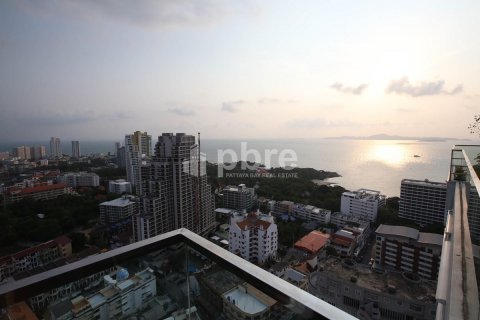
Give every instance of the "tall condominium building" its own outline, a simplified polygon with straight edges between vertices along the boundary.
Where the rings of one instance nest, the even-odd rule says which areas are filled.
[[[46,158],[46,150],[45,146],[41,145],[43,146],[35,146],[30,148],[30,154],[33,160],[40,160]]]
[[[240,212],[247,212],[251,210],[254,204],[255,197],[255,193],[254,188],[247,188],[245,184],[241,184],[237,186],[228,186],[224,188],[222,193],[223,195],[223,208],[234,209]]]
[[[31,148],[28,146],[19,146],[21,147],[16,147],[12,149],[12,152],[13,156],[18,158],[22,160],[28,160],[32,158],[31,152]]]
[[[78,141],[73,141],[71,142],[72,146],[72,158],[78,159],[79,157],[80,159],[80,142]]]
[[[115,155],[117,155],[118,149],[121,148],[121,143],[119,142],[115,142],[115,146],[114,151],[115,149]]]
[[[381,268],[391,268],[407,272],[415,273],[421,277],[432,280],[436,280],[438,276],[438,272],[440,265],[440,258],[442,249],[443,235],[430,233],[424,233],[412,228],[402,226],[382,225],[376,229],[376,248],[375,263]]]
[[[136,195],[141,195],[142,186],[141,175],[141,169],[142,165],[147,165],[147,160],[149,160],[152,154],[151,141],[151,136],[144,132],[137,131],[133,134],[125,135],[125,152],[127,175],[127,180],[131,182],[135,189]]]
[[[400,198],[399,205],[399,217],[412,220],[421,225],[426,225],[434,223],[443,223],[445,218],[445,214],[447,191],[447,183],[433,182],[426,180],[419,180],[403,179],[401,182]]]
[[[214,199],[207,181],[205,161],[200,158],[199,145],[195,143],[195,136],[179,133],[175,134],[169,133],[164,133],[159,138],[155,148],[155,154],[151,162],[140,169],[142,182],[141,186],[140,214],[133,218],[134,236],[137,241],[180,228],[186,228],[196,233],[204,235],[211,231],[214,227],[215,222],[214,205]]]
[[[116,150],[116,163],[118,166],[119,167],[125,168],[126,166],[126,155],[125,146],[122,146]],[[127,172],[128,174],[128,171]]]
[[[260,264],[264,264],[269,258],[275,258],[278,245],[278,233],[277,226],[274,222],[274,219],[271,215],[259,214],[253,212],[246,215],[238,215],[231,218],[229,233],[229,250],[249,261]]]
[[[367,220],[372,222],[376,220],[378,211],[378,209],[385,205],[385,195],[381,195],[379,191],[377,191],[366,189],[361,189],[351,192],[343,192],[341,199],[341,212],[345,214],[350,214],[360,216]]]
[[[61,158],[62,156],[61,142],[59,138],[53,137],[51,137],[50,142],[50,157],[53,158]]]

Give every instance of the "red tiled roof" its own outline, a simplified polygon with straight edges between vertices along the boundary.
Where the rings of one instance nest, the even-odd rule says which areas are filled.
[[[58,244],[63,246],[67,244],[71,243],[71,239],[65,235],[62,235],[58,237],[53,240]]]
[[[237,224],[241,230],[245,230],[246,228],[253,227],[260,228],[261,225],[265,231],[271,224],[272,223],[259,219],[258,216],[254,213],[249,213],[246,219],[237,223]]]
[[[302,238],[295,243],[294,247],[300,249],[304,250],[311,253],[316,253],[326,245],[330,237],[330,235],[319,231],[312,231],[307,235]]]
[[[22,189],[19,191],[23,194],[28,194],[41,192],[46,191],[54,190],[58,189],[62,189],[66,187],[66,184],[59,183],[59,184],[46,185],[38,186],[27,188]]]
[[[334,236],[333,240],[331,241],[335,244],[342,246],[350,246],[353,241],[353,239],[349,239],[344,237],[338,236]]]

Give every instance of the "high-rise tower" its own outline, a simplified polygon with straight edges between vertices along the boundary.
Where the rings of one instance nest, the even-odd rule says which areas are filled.
[[[72,158],[79,159],[80,157],[80,145],[79,141],[73,141],[71,142],[72,146]]]
[[[137,131],[133,134],[125,135],[125,154],[126,162],[127,180],[132,183],[135,188],[135,192],[137,195],[141,195],[142,188],[141,175],[141,166],[146,165],[151,156],[152,152],[151,141],[151,136],[144,132]]]
[[[59,138],[53,137],[51,137],[50,142],[50,157],[53,158],[61,158],[62,156],[61,142]]]
[[[180,228],[185,228],[202,235],[206,234],[214,228],[214,201],[211,189],[207,182],[205,159],[200,154],[199,145],[195,143],[195,136],[179,133],[175,134],[169,133],[162,133],[155,147],[155,155],[148,166],[143,166],[141,172],[143,181],[141,194],[140,212],[133,220],[134,236],[137,241]]]

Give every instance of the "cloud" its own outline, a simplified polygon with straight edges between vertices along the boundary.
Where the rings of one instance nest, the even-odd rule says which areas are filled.
[[[274,98],[269,98],[263,97],[265,98],[260,98],[258,101],[258,103],[263,104],[268,104],[273,103],[271,104],[277,103],[281,103],[282,101],[282,100]]]
[[[455,95],[463,91],[463,85],[458,85],[453,89],[449,91],[445,87],[445,81],[441,80],[433,82],[422,82],[415,85],[411,84],[407,77],[402,78],[397,80],[392,80],[386,90],[387,93],[405,94],[414,97],[428,96],[435,95]]]
[[[129,24],[138,27],[172,27],[190,25],[206,25],[218,22],[231,15],[255,13],[255,7],[243,3],[208,0],[144,0],[140,1],[128,0],[73,0],[69,1],[53,0],[38,1],[34,0],[21,0],[15,3],[20,8],[33,14],[49,16],[59,16],[84,20],[104,21],[108,20],[116,22]]]
[[[175,107],[173,108],[169,108],[167,111],[175,114],[181,116],[191,116],[195,115],[195,112],[192,110],[184,108]]]
[[[286,99],[286,100],[274,98],[262,97],[263,98],[259,98],[257,102],[260,104],[273,104],[286,103],[290,104],[297,103],[300,101],[293,99]]]
[[[242,100],[239,100],[235,101],[223,102],[222,105],[221,110],[227,112],[233,113],[237,111],[237,106],[246,102]]]
[[[341,83],[337,83],[339,82],[332,84],[330,87],[337,90],[337,91],[348,94],[361,95],[363,92],[368,86],[367,84],[361,84],[355,87],[351,87],[345,86]]]
[[[323,118],[306,118],[304,119],[295,119],[287,122],[286,125],[287,127],[298,128],[327,128],[348,127],[360,127],[361,124],[353,122],[347,120],[333,121],[327,120]]]

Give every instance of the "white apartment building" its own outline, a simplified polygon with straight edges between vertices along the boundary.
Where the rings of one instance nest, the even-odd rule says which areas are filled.
[[[223,208],[234,209],[240,212],[247,212],[251,210],[255,202],[255,192],[254,188],[247,188],[245,184],[241,184],[237,186],[228,186],[224,188],[222,192],[223,200]]]
[[[108,275],[104,276],[104,288],[86,297],[82,295],[78,296],[66,303],[66,307],[62,308],[49,307],[50,312],[49,315],[52,320],[63,319],[101,319],[99,320],[126,318],[145,308],[150,301],[157,295],[156,280],[152,269],[148,268],[131,276],[126,269],[120,269],[114,277]]]
[[[382,225],[376,229],[376,251],[375,264],[382,268],[390,268],[417,274],[421,277],[432,280],[437,280],[443,240],[443,235],[428,233],[424,233],[412,228],[401,226]]]
[[[59,181],[66,184],[69,187],[75,188],[80,187],[98,187],[100,184],[100,179],[98,175],[94,173],[90,172],[69,172],[59,177]]]
[[[124,195],[120,198],[115,199],[111,201],[101,203],[99,206],[100,210],[100,220],[102,224],[111,224],[125,219],[132,216],[137,213],[137,204],[136,197]]]
[[[425,225],[435,223],[444,223],[447,191],[447,183],[435,182],[427,180],[421,180],[403,179],[401,182],[401,186],[399,206],[399,217],[412,220],[421,225]]]
[[[113,180],[109,181],[109,192],[111,193],[115,193],[120,194],[127,193],[131,194],[132,192],[132,184],[124,179],[120,179],[116,180]]]
[[[343,192],[341,199],[341,212],[345,214],[351,214],[364,217],[367,220],[371,222],[375,221],[377,217],[378,209],[384,206],[386,201],[385,195],[381,195],[379,191],[377,191],[366,189],[358,189],[360,190],[349,192],[351,191]]]
[[[291,216],[308,221],[314,221],[325,225],[330,223],[331,211],[326,209],[319,208],[311,205],[307,205],[296,203],[292,205]]]
[[[262,264],[266,262],[268,258],[276,256],[278,245],[278,233],[277,226],[274,222],[274,218],[270,215],[266,215],[257,213],[250,213],[247,215],[238,215],[231,218],[229,233],[229,251],[238,255],[251,262]]]

